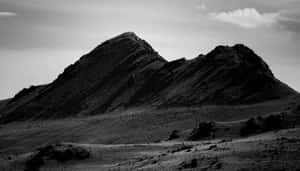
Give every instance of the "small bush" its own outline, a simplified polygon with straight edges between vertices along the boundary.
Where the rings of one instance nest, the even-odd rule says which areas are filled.
[[[192,140],[192,141],[201,139],[202,138],[210,137],[215,131],[215,123],[213,122],[202,122],[200,123],[199,123],[198,127],[193,129],[193,130],[188,138],[188,140]]]
[[[240,131],[240,135],[242,136],[246,136],[252,134],[258,133],[260,130],[261,129],[259,124],[258,123],[254,118],[250,118],[250,119],[246,121],[244,125],[242,127]]]
[[[263,124],[263,131],[267,131],[276,130],[282,129],[284,127],[283,123],[283,119],[282,115],[270,115],[264,119]]]
[[[255,119],[256,118],[251,118],[245,122],[240,131],[240,135],[243,136],[251,135],[252,134],[259,133],[267,131],[277,130],[285,128],[284,127],[284,120],[282,115],[270,115],[266,117],[263,117],[259,116]]]
[[[171,140],[176,139],[180,137],[178,134],[179,134],[179,131],[177,130],[173,130],[171,134],[169,136],[168,140]]]

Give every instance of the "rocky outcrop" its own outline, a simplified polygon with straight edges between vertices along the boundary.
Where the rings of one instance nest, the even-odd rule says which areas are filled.
[[[84,148],[79,146],[75,146],[71,144],[54,144],[52,145],[48,145],[44,147],[38,149],[29,159],[29,160],[25,162],[25,171],[39,171],[41,167],[51,160],[56,161],[60,163],[66,162],[72,160],[83,160],[89,158],[91,154],[88,150]]]
[[[206,55],[200,55],[196,58],[191,60],[180,59],[169,62],[162,58],[148,43],[129,31],[107,41],[106,41],[87,54],[83,56],[75,63],[71,65],[50,84],[26,89],[17,94],[0,112],[2,115],[1,122],[7,122],[15,120],[57,118],[78,115],[86,115],[97,114],[109,111],[140,106],[164,107],[181,106],[197,106],[207,104],[234,104],[255,103],[285,97],[296,92],[275,78],[267,64],[250,49],[243,45],[227,46],[219,46]]]

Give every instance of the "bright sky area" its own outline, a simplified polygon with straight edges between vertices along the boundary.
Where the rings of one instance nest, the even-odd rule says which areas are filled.
[[[180,0],[153,0],[149,1],[143,0],[51,0],[0,0],[0,99],[11,97],[20,90],[31,85],[44,84],[53,81],[64,68],[77,60],[83,55],[105,40],[127,31],[132,31],[147,41],[165,58],[169,60],[185,57],[189,59],[208,52],[218,45],[232,45],[238,43],[243,43],[251,48],[269,64],[276,77],[285,82],[295,89],[300,91],[300,81],[299,77],[300,71],[300,0],[278,0],[274,1],[268,0],[190,0],[186,1]]]

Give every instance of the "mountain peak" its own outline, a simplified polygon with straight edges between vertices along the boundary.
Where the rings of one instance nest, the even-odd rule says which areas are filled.
[[[216,47],[210,52],[206,55],[212,57],[217,57],[215,56],[221,55],[225,58],[231,58],[233,56],[239,57],[243,57],[243,55],[250,56],[257,56],[250,48],[242,44],[237,44],[233,46],[221,45],[220,45]]]
[[[250,68],[252,72],[253,71],[256,70],[254,71],[260,72],[273,77],[273,74],[269,67],[260,56],[259,56],[252,50],[248,47],[242,44],[237,44],[233,46],[226,46],[222,45],[218,46],[213,50],[206,55],[206,59],[214,63],[222,63],[230,65],[234,65],[238,67],[245,68]]]
[[[130,32],[125,32],[115,37],[126,37],[135,38],[135,39],[139,38],[135,32],[132,32],[128,31]]]
[[[147,61],[149,60],[153,60],[154,58],[161,61],[166,62],[166,60],[161,57],[158,52],[156,52],[148,42],[138,36],[137,35],[136,33],[132,32],[125,32],[112,38],[99,45],[95,50],[95,51],[99,51],[100,50],[101,52],[112,51],[117,54],[119,54],[116,56],[131,57],[129,58],[135,60],[142,59]],[[120,59],[123,60],[124,58]]]
[[[180,106],[197,106],[207,104],[231,104],[254,103],[284,97],[296,93],[276,79],[266,63],[247,46],[240,44],[232,46],[218,46],[206,55],[200,55],[194,60],[186,60],[182,59],[169,62],[165,60],[145,41],[132,32],[125,32],[102,43],[89,53],[80,58],[80,60],[70,66],[53,82],[47,85],[23,91],[17,96],[4,108],[0,111],[3,115],[2,120],[8,121],[32,118],[54,118],[78,115],[89,115],[132,107],[151,106],[157,107]]]
[[[250,52],[253,53],[254,53],[250,48],[243,44],[236,44],[231,48],[238,50],[243,51],[247,52],[246,51],[250,53]]]
[[[250,49],[250,48],[243,44],[236,44],[232,46],[224,45],[219,45],[215,47],[212,51],[208,53],[208,55],[211,54],[228,53],[243,53],[254,54],[254,51]]]

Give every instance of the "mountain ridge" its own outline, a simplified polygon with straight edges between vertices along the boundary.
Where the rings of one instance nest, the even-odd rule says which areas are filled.
[[[132,32],[126,32],[102,43],[90,52],[84,55],[76,62],[68,67],[50,84],[32,87],[21,91],[0,110],[1,121],[8,122],[16,120],[58,118],[70,116],[98,114],[114,110],[120,110],[127,108],[141,106],[163,107],[180,106],[194,106],[208,104],[232,104],[255,103],[284,97],[297,93],[275,78],[268,65],[249,48],[241,44],[231,46],[218,46],[206,55],[202,55],[190,60],[182,59],[167,61],[162,57],[145,41]]]

